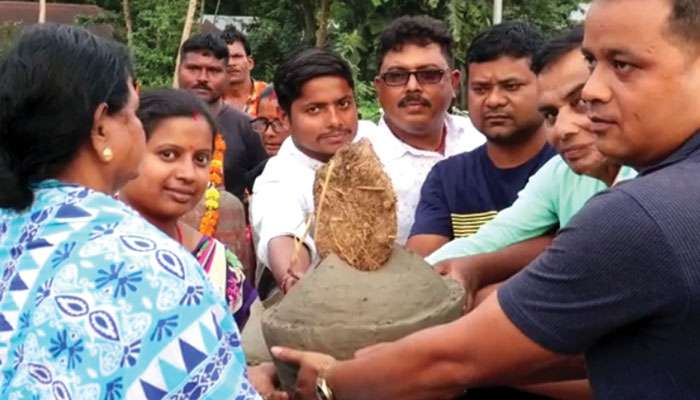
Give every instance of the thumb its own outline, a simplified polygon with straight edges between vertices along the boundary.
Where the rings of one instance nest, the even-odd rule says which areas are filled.
[[[275,346],[270,349],[273,356],[279,360],[285,362],[289,362],[299,365],[301,362],[302,356],[302,352],[300,351],[285,347],[279,346]]]

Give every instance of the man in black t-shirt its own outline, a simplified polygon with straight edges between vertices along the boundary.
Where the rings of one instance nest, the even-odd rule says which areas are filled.
[[[481,225],[493,218],[499,211],[510,206],[532,175],[556,153],[546,142],[542,117],[537,108],[537,92],[536,77],[530,68],[531,59],[542,43],[541,35],[533,27],[521,22],[501,24],[488,29],[474,39],[467,54],[470,116],[474,125],[487,139],[487,143],[470,152],[462,153],[437,163],[428,175],[423,185],[407,247],[425,257],[450,240],[475,233]]]
[[[224,169],[225,189],[244,201],[246,191],[250,192],[255,178],[255,167],[268,157],[260,138],[252,129],[249,116],[224,104],[222,97],[228,82],[226,67],[228,60],[228,50],[225,42],[212,34],[196,34],[183,43],[181,50],[181,61],[178,71],[178,80],[181,87],[191,92],[208,104],[226,144],[226,150],[224,156]]]

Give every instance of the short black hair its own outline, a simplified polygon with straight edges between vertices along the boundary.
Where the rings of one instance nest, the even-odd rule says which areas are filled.
[[[381,34],[379,38],[379,43],[377,51],[377,68],[380,68],[387,53],[391,51],[400,51],[403,45],[408,44],[413,44],[421,46],[427,46],[432,43],[439,45],[444,56],[449,66],[453,66],[453,54],[452,49],[453,43],[453,39],[446,25],[441,21],[425,15],[420,15],[416,16],[403,16],[398,18],[391,22]]]
[[[537,28],[530,24],[523,22],[516,21],[514,22],[507,22],[492,26],[481,32],[473,39],[467,52],[466,64],[489,62],[505,56],[516,58],[532,58],[542,45],[544,40],[542,35]]]
[[[531,63],[531,70],[536,74],[540,74],[546,68],[557,61],[565,55],[574,50],[581,47],[583,41],[584,33],[583,27],[579,25],[559,34],[552,39],[546,42],[533,57]]]
[[[185,58],[186,54],[194,52],[202,52],[211,53],[216,59],[223,60],[228,63],[229,52],[225,42],[219,37],[211,33],[199,33],[191,36],[182,44],[180,52],[181,54],[181,59]]]
[[[42,24],[28,27],[0,62],[0,188],[0,208],[10,208],[20,211],[31,205],[34,199],[31,187],[36,182],[57,176],[76,156],[80,148],[89,142],[94,122],[94,114],[100,104],[106,103],[108,115],[120,112],[128,102],[130,94],[129,79],[135,77],[128,51],[125,47],[113,41],[98,37],[83,28],[63,25]]]
[[[280,106],[291,118],[291,105],[301,94],[302,87],[307,82],[315,78],[325,76],[337,76],[347,81],[348,85],[354,90],[354,82],[350,65],[338,55],[326,49],[314,48],[308,48],[295,53],[277,68],[273,82]]]
[[[248,43],[246,35],[238,29],[233,25],[227,25],[224,29],[220,36],[224,40],[227,45],[231,45],[239,41],[243,46],[247,57],[251,55],[251,49]]]
[[[696,0],[672,0],[672,11],[670,17],[669,24],[672,32],[688,42],[696,44],[700,43],[700,3]]]
[[[142,122],[147,139],[149,139],[157,127],[163,120],[174,117],[193,117],[197,115],[202,116],[207,122],[210,128],[213,140],[217,131],[217,125],[208,108],[202,101],[188,91],[168,88],[164,88],[146,91],[140,97],[140,103],[137,115]]]

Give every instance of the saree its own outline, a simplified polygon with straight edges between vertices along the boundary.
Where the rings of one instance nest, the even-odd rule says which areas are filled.
[[[51,179],[35,186],[33,205],[22,213],[0,208],[0,397],[16,399],[194,399],[261,399],[246,378],[245,363],[235,322],[195,259],[183,248],[122,203],[108,196],[77,185],[67,185]]]

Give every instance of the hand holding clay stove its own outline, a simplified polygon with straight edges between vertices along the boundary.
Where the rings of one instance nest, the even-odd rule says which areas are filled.
[[[355,351],[377,343],[396,340],[418,330],[455,320],[462,315],[464,291],[457,282],[446,280],[435,274],[423,259],[393,244],[397,228],[395,195],[390,182],[369,143],[364,140],[343,148],[317,173],[314,188],[316,216],[314,237],[320,256],[324,258],[318,267],[306,274],[278,304],[266,310],[262,319],[262,330],[268,346],[280,346],[325,353],[342,360],[352,358]],[[276,361],[281,382],[285,389],[293,389],[297,370],[295,366]]]

